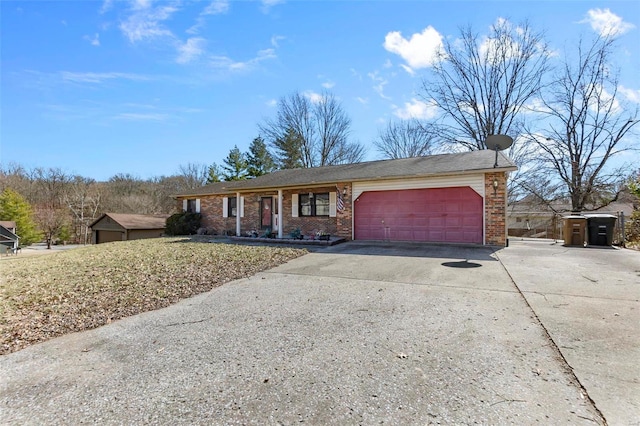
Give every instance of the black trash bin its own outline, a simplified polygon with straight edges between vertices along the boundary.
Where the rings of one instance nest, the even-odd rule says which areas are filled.
[[[587,217],[588,239],[588,245],[607,246],[611,246],[613,243],[613,236],[617,217],[615,215],[605,214],[590,214],[585,216]]]

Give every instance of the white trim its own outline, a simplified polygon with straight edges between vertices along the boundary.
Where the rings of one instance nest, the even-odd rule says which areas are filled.
[[[278,206],[278,238],[283,238],[283,194],[282,189],[278,190],[277,200]]]
[[[329,192],[329,204],[330,202],[329,209],[329,217],[336,217],[336,203],[337,201],[336,196],[336,192]]]
[[[222,217],[225,218],[229,217],[228,216],[228,201],[229,197],[223,197],[222,213]]]
[[[379,181],[353,182],[352,200],[356,200],[363,192],[370,191],[381,191],[411,189],[444,188],[449,187],[464,187],[469,186],[475,191],[484,199],[484,173],[476,174],[456,175],[430,178],[400,179]]]
[[[299,203],[298,194],[294,193],[293,195],[292,193],[292,217],[298,217],[298,205]]]
[[[196,212],[195,210],[196,213],[200,213],[201,209],[201,201],[200,199],[196,199],[196,204],[195,208]]]
[[[485,190],[485,186],[484,184],[486,179],[486,175],[483,175],[483,186],[482,191],[480,194],[482,197],[483,204],[482,219],[483,226],[482,237],[483,245],[486,245],[486,214],[487,202]],[[505,215],[505,225],[506,223],[506,217]]]
[[[244,197],[240,197],[240,193],[236,193],[236,236],[240,236],[241,234],[241,217],[242,213],[241,210],[243,205]]]
[[[245,197],[239,197],[240,201],[239,211],[240,217],[244,217],[244,205]]]
[[[189,200],[185,199],[183,201],[183,205],[182,209],[184,213],[185,211],[186,213],[188,205],[188,201]]]

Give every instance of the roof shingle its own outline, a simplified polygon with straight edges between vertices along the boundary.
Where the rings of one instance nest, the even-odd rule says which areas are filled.
[[[308,185],[331,184],[339,182],[349,182],[435,176],[490,171],[513,171],[517,168],[513,162],[502,153],[498,153],[498,167],[494,169],[495,157],[495,151],[484,150],[462,153],[446,154],[399,159],[374,161],[350,164],[319,167],[280,170],[252,179],[240,181],[218,182],[177,194],[176,197],[231,193],[233,192],[260,189],[270,189]]]
[[[105,213],[90,225],[92,227],[106,216],[109,217],[126,229],[164,229],[166,225],[166,220],[170,215],[167,214],[159,215],[123,214],[117,213]]]

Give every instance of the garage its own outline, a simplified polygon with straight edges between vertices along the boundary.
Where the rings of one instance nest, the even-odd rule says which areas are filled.
[[[481,196],[470,187],[450,187],[445,188],[411,189],[363,192],[355,201],[354,212],[354,239],[359,240],[378,240],[483,244],[483,201]]]
[[[170,216],[166,214],[156,215],[124,214],[117,213],[106,213],[102,215],[90,225],[92,232],[92,242],[96,244],[111,242],[161,237],[164,233],[167,218]]]

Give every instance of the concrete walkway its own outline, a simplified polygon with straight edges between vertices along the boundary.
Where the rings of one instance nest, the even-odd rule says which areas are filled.
[[[640,252],[609,247],[595,248],[583,248],[567,247],[548,241],[536,242],[513,242],[510,247],[498,252],[499,257],[574,372],[610,425],[639,425],[640,419]]]
[[[372,245],[349,243],[317,251],[252,278],[236,281],[168,308],[131,317],[91,331],[64,336],[0,358],[0,424],[289,424],[303,422],[313,424],[571,424],[599,425],[605,423],[503,267],[490,248],[387,244]]]

